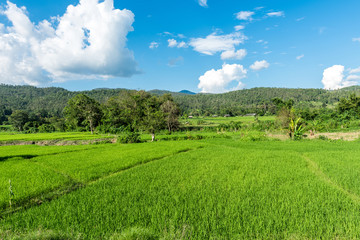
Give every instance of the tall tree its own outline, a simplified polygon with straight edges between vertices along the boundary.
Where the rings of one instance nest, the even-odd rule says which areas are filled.
[[[16,128],[20,131],[23,131],[25,124],[27,123],[29,119],[29,115],[26,111],[22,110],[17,110],[13,112],[9,118],[11,125]]]
[[[67,105],[64,110],[65,116],[66,116],[66,120],[70,125],[72,127],[89,127],[92,134],[93,134],[95,128],[100,122],[102,117],[102,113],[100,105],[98,102],[84,94],[79,94],[69,100]]]
[[[178,106],[171,100],[166,100],[161,106],[161,110],[164,112],[165,122],[167,126],[167,128],[170,133],[178,128],[180,124],[178,119],[179,119],[180,110]]]

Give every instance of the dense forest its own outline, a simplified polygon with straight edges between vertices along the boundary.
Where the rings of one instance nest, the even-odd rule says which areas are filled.
[[[275,107],[271,100],[276,97],[286,100],[293,99],[295,107],[317,109],[326,107],[330,108],[334,108],[341,98],[349,97],[351,93],[360,93],[360,87],[356,86],[333,91],[321,89],[298,89],[276,88],[257,88],[241,90],[220,94],[196,94],[196,95],[158,90],[148,91],[151,94],[160,96],[169,93],[173,96],[174,100],[180,107],[182,114],[193,115],[211,115],[215,114],[220,115],[228,114],[233,115],[241,115],[249,113],[256,113],[260,115],[271,115],[275,113]],[[50,115],[56,117],[62,117],[64,108],[69,100],[78,94],[84,94],[94,99],[100,103],[104,103],[111,98],[115,97],[135,90],[119,89],[96,89],[89,91],[84,91],[76,92],[54,87],[44,88],[38,88],[30,86],[22,86],[0,85],[0,118],[2,123],[14,110],[24,110],[33,113],[38,113]]]

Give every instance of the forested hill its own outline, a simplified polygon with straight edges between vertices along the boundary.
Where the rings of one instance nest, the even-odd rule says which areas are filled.
[[[284,99],[293,99],[295,102],[295,106],[308,107],[322,107],[326,105],[333,106],[343,97],[347,97],[354,92],[360,94],[360,87],[356,86],[334,91],[329,91],[321,89],[297,89],[275,88],[257,88],[241,90],[222,94],[194,94],[178,93],[160,90],[153,90],[148,92],[157,95],[161,95],[170,92],[183,111],[192,114],[196,113],[203,114],[220,114],[230,112],[234,114],[238,114],[252,112],[267,111],[271,104],[271,99],[277,97]],[[79,93],[83,93],[96,100],[102,103],[110,98],[131,90],[123,89],[96,89],[89,91],[74,92],[61,88],[52,87],[48,88],[38,88],[30,86],[22,86],[0,85],[0,109],[6,109],[11,111],[20,109],[32,112],[46,111],[56,115],[62,115],[63,108],[66,106],[68,100]]]

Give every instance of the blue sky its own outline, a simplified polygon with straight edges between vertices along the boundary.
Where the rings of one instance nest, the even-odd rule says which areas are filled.
[[[203,0],[166,1],[162,0],[145,1],[135,0],[106,0],[108,6],[107,10],[102,10],[103,1],[87,0],[31,1],[12,0],[11,2],[1,1],[0,38],[0,82],[11,84],[27,84],[39,86],[58,86],[73,90],[81,90],[97,88],[164,89],[174,91],[186,89],[196,92],[224,92],[243,88],[264,87],[316,88],[335,89],[357,84],[360,79],[360,1],[310,0],[277,1]],[[47,28],[39,23],[47,19]],[[74,5],[73,12],[69,12],[68,5]]]

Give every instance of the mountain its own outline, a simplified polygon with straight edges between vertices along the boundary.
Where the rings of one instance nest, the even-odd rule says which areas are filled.
[[[150,93],[156,95],[171,94],[183,112],[194,114],[216,114],[231,113],[235,115],[256,112],[262,114],[266,113],[271,114],[273,105],[271,99],[278,97],[286,100],[293,99],[295,103],[295,107],[302,108],[318,108],[325,107],[334,108],[340,99],[348,96],[352,93],[360,94],[360,86],[354,86],[338,90],[310,89],[270,88],[256,88],[240,90],[221,94],[195,94],[187,90],[179,92],[172,92],[164,90],[151,90]],[[109,89],[105,88],[88,91],[69,91],[65,89],[56,87],[40,88],[29,86],[15,86],[2,84],[0,87],[0,112],[5,111],[10,112],[14,110],[21,109],[31,112],[36,112],[45,111],[60,116],[69,99],[80,93],[85,94],[101,103],[106,102],[109,98],[123,94],[125,92],[135,90],[121,89]]]
[[[182,90],[178,92],[181,93],[182,93],[190,95],[195,95],[197,94],[188,90]]]

